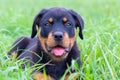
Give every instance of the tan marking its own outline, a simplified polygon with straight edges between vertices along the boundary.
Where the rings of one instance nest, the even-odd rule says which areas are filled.
[[[49,33],[48,37],[47,42],[46,41],[47,46],[52,47],[56,46],[56,45],[53,35],[52,37],[52,33]]]
[[[47,54],[49,52],[47,51],[45,46],[47,39],[48,38],[45,38],[41,37],[40,32],[41,34],[41,28],[39,28],[38,31],[38,37],[41,43],[42,47]]]
[[[68,80],[68,79],[70,75],[69,73],[68,75],[66,75],[64,80]]]
[[[53,18],[49,18],[48,20],[51,24],[53,22]]]
[[[65,17],[63,18],[63,22],[67,22],[68,19]]]
[[[17,54],[18,55],[15,51],[11,53],[12,57],[13,58],[17,58]]]
[[[46,53],[50,56],[53,61],[57,61],[58,62],[66,58],[68,54],[58,57],[54,56],[50,53],[47,51],[46,46],[46,45],[51,48],[57,45],[55,41],[53,35],[52,37],[52,33],[49,33],[48,38],[44,38],[40,35],[41,29],[42,28],[39,28],[38,33],[38,37],[41,43],[42,47]],[[76,38],[76,28],[75,31],[75,36],[71,38],[70,39],[67,33],[64,33],[64,38],[60,44],[64,47],[66,47],[66,48],[70,46],[70,50],[73,46]]]
[[[71,48],[72,48],[76,39],[76,29],[74,29],[75,35],[74,37],[70,38],[70,44]]]
[[[44,74],[40,72],[35,72],[32,77],[34,80],[55,80],[53,78],[48,75]]]
[[[75,73],[71,73],[73,74],[69,74],[65,76],[64,80],[75,80],[79,79],[80,75],[79,75]],[[70,76],[73,75],[72,77]],[[74,76],[74,74],[75,74],[75,75]]]

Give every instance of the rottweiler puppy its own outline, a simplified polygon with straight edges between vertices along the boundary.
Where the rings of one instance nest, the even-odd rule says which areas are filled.
[[[40,70],[35,73],[34,73],[36,77],[33,78],[36,80],[45,80],[43,79],[50,80],[59,80],[64,74],[68,67],[72,65],[72,60],[76,60],[79,66],[81,65],[80,56],[80,52],[77,46],[76,41],[76,29],[79,28],[79,36],[82,40],[83,38],[82,30],[84,29],[84,22],[81,16],[74,11],[73,10],[69,10],[64,8],[54,7],[55,8],[45,9],[41,10],[36,16],[33,23],[32,27],[32,31],[31,38],[25,37],[21,37],[14,42],[13,47],[9,52],[8,54],[18,59],[22,59],[24,58],[26,60],[24,65],[22,65],[23,68],[29,63],[30,66],[33,66],[35,63],[40,64],[47,64],[43,67],[46,72],[47,75],[44,79],[43,70]],[[35,37],[36,35],[37,33],[37,37]],[[67,76],[68,77],[67,75],[66,80],[67,80]]]

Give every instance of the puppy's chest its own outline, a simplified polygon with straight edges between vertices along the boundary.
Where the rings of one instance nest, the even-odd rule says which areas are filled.
[[[50,62],[49,64],[45,65],[43,70],[42,71],[40,70],[42,73],[44,69],[47,74],[48,75],[49,75],[55,79],[55,80],[59,80],[64,74],[68,67],[68,64],[70,67],[71,63],[71,60],[66,59],[60,62]],[[49,62],[51,60],[50,57],[46,56],[48,55],[44,53],[43,56],[42,61],[41,59],[40,63],[45,64]],[[69,58],[70,58],[70,57],[69,56]]]
[[[46,73],[51,76],[57,79],[59,79],[65,72],[67,68],[67,65],[64,63],[61,63],[57,64],[53,65],[55,64],[51,65],[49,65],[45,66]]]

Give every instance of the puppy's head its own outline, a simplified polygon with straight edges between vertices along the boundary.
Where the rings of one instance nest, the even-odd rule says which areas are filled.
[[[35,17],[34,22],[32,27],[32,31],[31,38],[34,38],[38,31],[38,33],[38,37],[41,43],[42,47],[46,53],[50,56],[53,61],[60,61],[65,59],[68,55],[70,51],[74,44],[76,36],[76,29],[78,26],[79,30],[79,36],[82,40],[83,38],[83,36],[82,31],[84,27],[84,23],[83,20],[80,15],[79,15],[75,12],[71,10],[69,10],[62,8],[51,8],[49,9],[44,9],[38,13],[39,14]],[[36,25],[38,26],[38,30],[37,29]]]

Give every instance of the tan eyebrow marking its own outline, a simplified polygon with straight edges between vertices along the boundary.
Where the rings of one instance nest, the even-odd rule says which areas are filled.
[[[63,18],[63,22],[67,22],[68,19],[65,17]]]
[[[48,20],[51,24],[53,22],[53,18],[49,18]]]

